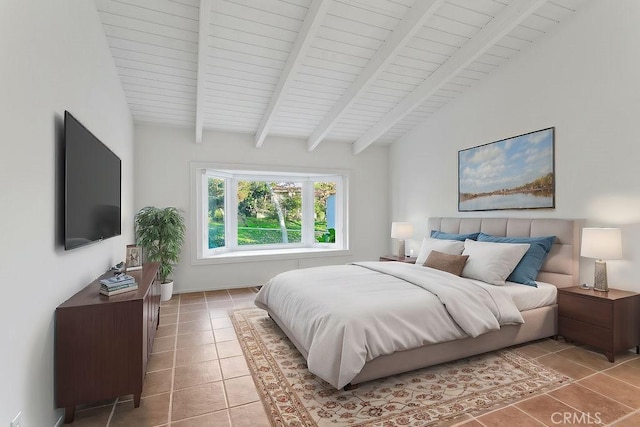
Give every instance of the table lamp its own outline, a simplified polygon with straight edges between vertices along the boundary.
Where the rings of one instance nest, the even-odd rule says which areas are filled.
[[[622,258],[621,230],[617,228],[583,228],[582,233],[581,252],[581,256],[589,258],[596,258],[595,264],[594,283],[594,290],[607,292],[608,290],[606,262],[602,260],[613,260]]]
[[[405,239],[412,237],[414,232],[412,223],[407,222],[392,222],[391,234],[391,238],[398,239],[399,243],[398,251],[398,255],[399,259],[403,259],[405,256]]]

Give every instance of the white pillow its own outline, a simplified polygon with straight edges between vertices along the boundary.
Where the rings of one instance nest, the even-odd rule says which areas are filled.
[[[421,248],[416,261],[416,265],[423,265],[431,251],[435,250],[444,253],[454,255],[460,255],[464,248],[464,242],[454,240],[434,239],[436,238],[425,237],[422,242]]]
[[[468,239],[464,241],[464,250],[461,255],[470,255],[462,273],[462,277],[476,279],[494,285],[504,285],[506,278],[510,275],[529,248],[530,244],[497,243],[491,242],[481,242]]]

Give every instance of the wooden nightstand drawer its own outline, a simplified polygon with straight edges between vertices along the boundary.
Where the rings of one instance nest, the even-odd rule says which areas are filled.
[[[558,295],[559,315],[578,320],[594,325],[609,329],[613,328],[613,323],[612,304],[608,301],[573,295],[569,294],[559,293]]]
[[[570,337],[570,339],[582,343],[602,348],[605,342],[609,347],[613,345],[613,337],[612,330],[588,323],[562,316],[559,316],[558,327],[558,334],[565,337]]]
[[[406,263],[415,264],[417,258],[413,257],[407,256],[403,258],[399,258],[397,255],[384,255],[386,256],[381,256],[379,257],[379,261],[394,261]]]

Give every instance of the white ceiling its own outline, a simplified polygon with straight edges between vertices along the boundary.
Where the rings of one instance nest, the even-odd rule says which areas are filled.
[[[261,146],[268,135],[296,136],[305,139],[311,151],[325,139],[353,143],[354,154],[374,143],[391,143],[536,41],[573,14],[583,0],[95,0],[128,102],[135,121],[189,127],[194,129],[194,141],[200,143],[203,129],[230,131],[255,134],[256,146]]]

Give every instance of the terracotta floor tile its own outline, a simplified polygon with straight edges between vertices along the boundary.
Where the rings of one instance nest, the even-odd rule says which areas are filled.
[[[534,344],[529,344],[531,345],[527,345],[515,348],[516,351],[522,354],[527,357],[534,359],[548,354],[550,352]]]
[[[222,378],[220,367],[217,360],[210,361],[177,367],[175,369],[174,386],[174,390],[181,389],[215,381],[220,381]]]
[[[628,353],[632,356],[630,360],[625,363],[626,365],[637,369],[640,369],[640,357],[634,353]],[[617,360],[617,354],[616,356],[616,362]]]
[[[640,370],[633,367],[630,363],[635,363],[635,361],[631,361],[626,363],[621,364],[614,367],[605,371],[607,375],[612,376],[620,380],[631,384],[637,387],[640,387]]]
[[[170,299],[167,301],[162,301],[161,303],[161,307],[174,306],[180,305],[179,304],[179,299],[180,299],[179,295],[175,294],[177,295],[172,295],[171,299]]]
[[[249,404],[235,407],[228,409],[233,427],[269,427],[270,424],[263,406],[261,402],[255,402]]]
[[[483,424],[489,426],[512,426],[537,427],[545,425],[515,407],[510,406],[478,417],[476,419]]]
[[[148,372],[145,376],[142,393],[143,397],[169,392],[171,391],[172,376],[173,374],[172,369],[166,369],[160,371]]]
[[[206,361],[215,360],[217,359],[217,353],[215,344],[207,344],[199,346],[176,350],[176,366],[182,366]]]
[[[110,415],[113,409],[114,404],[113,404],[81,410],[76,410],[72,426],[85,427],[102,427],[106,426]]]
[[[141,399],[140,407],[134,408],[133,400],[117,404],[113,416],[109,425],[111,427],[129,427],[134,426],[138,427],[155,426],[168,423],[169,400],[170,396],[168,392],[164,394],[147,397]]]
[[[218,342],[231,341],[236,340],[238,339],[236,335],[235,329],[232,327],[231,328],[227,328],[217,329],[214,330],[215,341]]]
[[[235,309],[239,309],[256,308],[255,301],[255,297],[251,297],[253,298],[246,298],[238,300],[234,300],[234,307]]]
[[[169,314],[160,316],[159,320],[159,324],[160,326],[164,325],[173,324],[177,323],[177,317],[178,317],[177,313],[173,314]]]
[[[155,338],[153,344],[152,349],[152,353],[157,353],[172,350],[175,348],[175,341],[176,341],[174,336],[170,337]]]
[[[482,427],[480,423],[474,420],[470,415],[466,414],[461,414],[463,415],[444,421],[438,422],[438,427],[450,427],[459,426],[463,424],[469,427]],[[474,422],[477,424],[468,424]]]
[[[230,341],[220,342],[216,343],[217,352],[220,359],[225,358],[242,355],[243,353],[240,345],[238,341],[234,340],[235,341]]]
[[[541,348],[550,352],[556,352],[560,350],[575,346],[572,344],[567,343],[561,339],[556,340],[552,339],[545,339],[543,340],[539,340],[534,342],[536,346]]]
[[[596,372],[591,369],[578,364],[571,361],[554,353],[553,353],[535,359],[544,365],[560,372],[574,379],[581,379]]]
[[[178,320],[179,323],[196,321],[203,320],[209,320],[209,312],[207,311],[196,311],[194,312],[180,313]]]
[[[603,373],[601,373],[588,377],[579,381],[578,384],[582,386],[604,395],[610,398],[626,405],[634,409],[640,409],[640,388],[634,386],[614,378]]]
[[[179,323],[178,328],[178,334],[190,333],[194,332],[203,331],[208,331],[212,330],[211,320],[207,318],[202,318],[197,320],[188,322],[183,322]]]
[[[546,425],[562,424],[565,414],[571,414],[570,416],[572,417],[581,415],[582,413],[571,407],[546,394],[545,394],[513,404],[519,409]]]
[[[640,413],[637,412],[633,414],[616,422],[612,424],[612,426],[617,427],[636,427],[640,425]]]
[[[122,403],[128,401],[133,400],[133,394],[126,394],[128,395],[120,396],[118,399],[118,403]]]
[[[161,306],[160,309],[160,315],[163,316],[173,314],[177,314],[179,310],[179,306],[176,304],[177,305],[169,306]]]
[[[204,311],[207,309],[207,305],[205,303],[201,302],[199,303],[184,305],[181,304],[179,310],[180,314],[193,312],[198,311]]]
[[[187,297],[183,296],[180,300],[180,306],[195,304],[201,304],[206,302],[206,299],[203,293],[200,293],[200,294]]]
[[[217,303],[211,303],[213,304],[209,304],[209,315],[212,319],[229,317],[231,312],[233,311],[233,307],[226,306],[222,306],[211,308],[211,305]]]
[[[566,404],[595,418],[596,416],[606,424],[610,423],[632,412],[630,408],[591,390],[574,383],[550,392],[548,394]]]
[[[250,374],[250,372],[244,356],[236,356],[234,357],[220,359],[220,364],[222,371],[223,378],[227,379]]]
[[[187,299],[202,298],[206,297],[205,296],[205,291],[194,291],[196,292],[191,292],[183,293],[179,294],[180,298],[181,303],[182,302]]]
[[[186,334],[182,334],[177,336],[177,348],[183,348],[196,346],[201,345],[214,343],[213,331],[202,331]]]
[[[594,351],[584,347],[571,347],[555,353],[558,355],[585,366],[598,371],[614,367],[615,365],[634,358],[631,353],[620,353],[615,356],[615,363],[609,362],[605,355],[601,352]]]
[[[241,300],[255,300],[257,293],[251,292],[245,292],[243,293],[231,294],[231,296],[232,300],[236,301]]]
[[[184,420],[170,423],[172,427],[231,427],[228,410],[224,410]]]
[[[76,411],[101,407],[108,406],[112,406],[116,403],[116,398],[111,398],[113,399],[106,399],[99,401],[83,403],[76,405]]]
[[[179,390],[174,391],[173,396],[172,417],[172,421],[177,421],[183,419],[218,411],[226,408],[225,394],[223,389],[222,382],[214,382]]]
[[[220,301],[224,301],[231,300],[231,298],[229,294],[226,290],[219,290],[217,291],[209,291],[205,292],[206,298],[208,302]]]
[[[462,422],[454,425],[456,427],[486,427],[481,424],[481,423],[474,419],[471,420]]]
[[[236,288],[232,289],[228,289],[228,293],[230,294],[232,298],[234,298],[253,295],[254,297],[256,293],[255,288]]]
[[[174,356],[175,352],[173,351],[169,351],[151,354],[148,360],[147,365],[147,372],[150,372],[165,369],[172,368],[173,366]]]
[[[232,320],[228,317],[222,317],[220,318],[212,319],[211,322],[213,329],[233,328]]]
[[[225,379],[224,384],[228,399],[229,407],[232,407],[242,405],[253,402],[260,401],[259,395],[255,387],[252,377],[250,375],[229,379]]]
[[[170,324],[168,325],[160,325],[156,331],[156,338],[159,338],[171,336],[176,336],[177,324]]]

